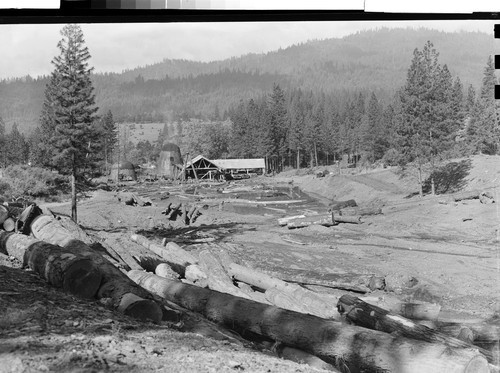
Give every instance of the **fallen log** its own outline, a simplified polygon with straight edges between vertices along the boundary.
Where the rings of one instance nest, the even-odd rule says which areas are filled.
[[[333,365],[329,364],[323,360],[311,354],[301,350],[291,347],[285,346],[281,344],[276,348],[276,352],[279,357],[285,359],[293,361],[300,364],[306,364],[314,368],[329,371],[340,373],[340,371],[334,368]]]
[[[272,271],[268,271],[272,276],[288,283],[294,283],[302,285],[314,285],[363,293],[371,292],[370,290],[385,289],[385,281],[383,277],[372,275],[374,274],[336,273],[321,273],[316,271],[283,267],[275,267]]]
[[[200,262],[200,266],[203,272],[207,275],[208,281],[208,286],[210,289],[240,297],[250,299],[250,297],[233,284],[232,280],[224,269],[222,265],[214,255],[208,250],[204,250],[199,254]]]
[[[70,250],[31,238],[27,236],[19,234],[0,232],[0,248],[23,263],[23,265],[37,273],[49,283],[55,287],[61,288],[77,296],[84,298],[93,298],[96,294],[99,288],[101,281],[101,273],[90,259],[75,254]]]
[[[339,322],[286,310],[203,288],[167,280],[154,275],[137,271],[129,271],[129,277],[150,291],[156,294],[191,310],[200,313],[212,321],[233,328],[240,328],[279,341],[284,344],[310,353],[339,368],[347,368],[351,371],[375,372],[422,373],[464,372],[487,373],[489,369],[486,359],[474,349],[454,349],[442,344],[412,340],[399,336],[349,325],[345,325]]]
[[[307,313],[321,317],[331,319],[341,319],[336,308],[336,304],[324,299],[318,294],[303,288],[295,284],[289,283],[243,266],[233,263],[229,265],[229,274],[238,280],[244,282],[262,290],[266,291],[266,298],[269,302],[273,303],[273,299],[278,302],[277,306],[284,308],[290,303],[294,303],[293,308],[295,311],[299,306],[303,313]],[[286,294],[281,295],[276,292],[267,292],[270,289],[276,289]]]
[[[362,216],[346,216],[334,215],[333,217],[334,223],[344,223],[357,224],[361,224],[363,223],[361,217]]]
[[[479,199],[480,192],[476,191],[467,191],[463,192],[452,195],[452,197],[451,197],[454,202],[458,202],[464,200],[475,199]]]
[[[382,214],[382,210],[381,208],[373,207],[350,207],[346,208],[340,209],[340,213],[339,211],[340,216],[360,216],[373,215],[377,215]]]
[[[184,278],[194,284],[200,287],[208,287],[208,277],[207,275],[198,264],[191,264],[186,267],[185,274]]]
[[[156,266],[154,273],[159,276],[173,280],[178,280],[180,276],[177,272],[172,269],[167,263],[161,263]]]
[[[344,315],[347,320],[357,325],[367,328],[382,331],[388,333],[392,333],[396,332],[406,337],[432,343],[440,343],[453,348],[469,349],[474,348],[484,355],[490,362],[493,361],[493,355],[488,351],[453,337],[441,333],[383,309],[369,304],[356,297],[346,294],[339,299],[338,306],[339,312]]]
[[[84,242],[73,239],[70,232],[60,225],[56,218],[49,221],[43,216],[39,216],[31,223],[31,230],[34,237],[40,240],[56,245],[62,246],[76,254],[89,259],[97,266],[102,275],[102,280],[96,298],[106,300],[107,304],[125,314],[143,320],[151,320],[155,322],[161,321],[162,317],[162,308],[153,300],[153,296],[130,280],[127,276]],[[133,294],[137,297],[132,303],[128,294]]]
[[[351,200],[341,201],[332,201],[328,206],[330,211],[336,211],[340,210],[344,208],[351,207],[356,207],[357,205],[356,201],[353,199],[349,199]]]
[[[299,218],[294,219],[288,222],[287,225],[289,227],[292,225],[300,225],[304,223],[311,223],[307,225],[309,225],[313,224],[320,225],[333,225],[332,216],[331,214],[323,214],[319,215],[316,215],[307,217]]]
[[[34,203],[30,204],[21,214],[18,219],[16,223],[16,231],[21,233],[25,235],[30,235],[30,225],[33,220],[38,216],[43,214],[41,209]]]
[[[133,241],[140,244],[154,253],[159,256],[169,264],[174,264],[178,267],[184,268],[181,271],[185,271],[186,266],[190,264],[194,264],[198,262],[196,258],[191,254],[173,242],[169,242],[164,246],[156,244],[152,242],[145,237],[138,234],[134,234],[130,236]]]
[[[15,230],[16,224],[14,219],[10,217],[9,217],[5,219],[3,223],[3,229],[7,232],[14,232]]]

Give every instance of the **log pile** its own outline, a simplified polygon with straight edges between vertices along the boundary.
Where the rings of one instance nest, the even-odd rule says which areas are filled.
[[[339,367],[346,368],[350,371],[360,371],[373,372],[377,371],[417,373],[426,372],[489,372],[488,362],[477,349],[452,348],[442,343],[421,341],[355,326],[347,325],[339,322],[276,307],[212,290],[168,280],[155,275],[139,271],[129,271],[129,277],[148,290],[162,297],[203,315],[212,321],[238,330],[247,331],[270,338],[292,347],[305,351]]]
[[[42,210],[34,203],[29,204],[7,203],[0,206],[0,227],[7,232],[19,232],[25,234],[30,234],[30,224],[36,217],[42,214]]]

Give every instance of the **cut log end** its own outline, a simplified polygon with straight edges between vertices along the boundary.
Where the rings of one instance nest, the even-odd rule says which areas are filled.
[[[486,359],[486,358],[481,355],[476,355],[478,356],[473,357],[470,361],[466,366],[464,372],[465,373],[490,373],[489,365]]]
[[[141,298],[131,293],[127,293],[123,295],[118,310],[131,317],[145,321],[152,321],[155,323],[160,323],[163,317],[163,312],[161,307],[154,301]]]
[[[81,259],[73,262],[64,272],[63,285],[63,289],[75,295],[85,298],[94,298],[100,286],[102,277],[100,272],[93,264],[91,260],[87,259]]]

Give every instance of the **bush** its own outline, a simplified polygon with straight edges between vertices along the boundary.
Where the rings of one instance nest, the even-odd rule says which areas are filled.
[[[61,175],[42,168],[23,165],[8,166],[4,173],[4,177],[2,181],[6,190],[5,195],[11,198],[23,196],[36,197],[45,197],[62,193],[69,191],[69,180],[65,177]],[[2,189],[0,184],[0,194]]]
[[[382,159],[382,161],[385,165],[390,166],[396,166],[399,164],[401,157],[399,152],[395,149],[392,148],[387,150]]]

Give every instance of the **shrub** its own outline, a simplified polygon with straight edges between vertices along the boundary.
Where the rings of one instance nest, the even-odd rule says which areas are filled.
[[[396,149],[392,148],[387,150],[382,159],[382,162],[386,165],[391,166],[395,166],[399,164],[401,158],[400,154]]]
[[[5,169],[3,182],[9,186],[6,195],[9,194],[11,198],[20,196],[39,197],[45,197],[69,191],[69,182],[67,178],[61,175],[42,168],[23,165],[17,165],[15,166],[10,166]]]

